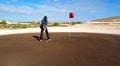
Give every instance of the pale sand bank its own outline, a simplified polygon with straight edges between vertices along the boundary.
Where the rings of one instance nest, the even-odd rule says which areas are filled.
[[[110,34],[115,34],[120,35],[120,30],[110,29],[111,30],[107,29],[99,29],[89,28],[75,27],[48,27],[49,32],[76,32],[89,33],[97,33]],[[4,35],[13,34],[26,33],[36,33],[40,32],[40,28],[28,28],[26,29],[21,29],[7,30],[0,30],[0,35]]]

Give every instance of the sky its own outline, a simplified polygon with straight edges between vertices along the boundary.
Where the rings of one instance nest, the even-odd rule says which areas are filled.
[[[57,22],[74,21],[89,21],[91,20],[103,18],[116,16],[120,16],[120,0],[0,0],[0,20],[16,21],[20,22],[21,21],[41,21],[45,15],[46,16],[47,16],[49,21],[52,22]],[[74,16],[75,15],[73,19],[70,19],[69,16],[69,12],[74,12]]]

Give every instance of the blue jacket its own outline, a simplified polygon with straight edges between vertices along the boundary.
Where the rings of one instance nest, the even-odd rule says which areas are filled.
[[[41,23],[43,26],[43,27],[47,26],[48,22],[48,20],[44,20],[44,18],[41,22]]]

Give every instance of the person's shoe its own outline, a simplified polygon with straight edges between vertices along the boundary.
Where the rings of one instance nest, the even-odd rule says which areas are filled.
[[[42,40],[40,38],[40,42],[42,42]]]
[[[49,41],[52,39],[47,39]]]
[[[48,42],[48,40],[45,41]]]

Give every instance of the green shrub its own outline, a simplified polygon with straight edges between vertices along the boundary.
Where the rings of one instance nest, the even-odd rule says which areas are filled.
[[[72,25],[73,25],[77,24],[74,22],[69,23]]]
[[[57,22],[55,22],[51,25],[54,26],[59,26],[59,23]]]
[[[40,22],[38,20],[37,25],[40,25]]]
[[[1,24],[6,25],[7,24],[5,20],[2,20],[0,23]]]
[[[27,26],[26,25],[18,24],[14,24],[10,26],[12,26],[12,28],[27,28]]]
[[[83,24],[83,22],[70,22],[71,25],[79,24]]]

